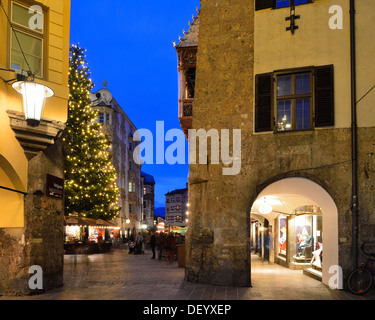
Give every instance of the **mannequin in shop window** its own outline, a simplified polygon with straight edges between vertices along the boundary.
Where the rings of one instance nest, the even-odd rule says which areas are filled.
[[[307,236],[305,240],[301,243],[300,244],[298,248],[298,251],[300,255],[305,256],[305,252],[307,247],[311,247],[312,243],[312,238],[311,236]]]
[[[281,235],[279,239],[280,247],[280,253],[285,254],[286,254],[286,229],[284,226],[282,229],[281,227],[280,233],[281,231]]]

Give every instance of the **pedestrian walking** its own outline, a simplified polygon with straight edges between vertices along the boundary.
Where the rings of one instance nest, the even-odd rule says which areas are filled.
[[[171,263],[172,263],[174,259],[174,255],[176,246],[176,239],[173,234],[174,233],[170,233],[167,239],[168,257],[168,262]]]
[[[140,254],[144,253],[144,239],[143,235],[139,232],[136,237],[135,244],[136,242],[136,248],[135,252],[136,254]]]
[[[153,231],[151,231],[150,244],[152,252],[153,255],[151,259],[155,259],[155,255],[156,241],[155,232]]]
[[[156,239],[156,244],[158,252],[158,259],[161,260],[163,254],[163,250],[164,250],[166,245],[166,241],[165,236],[163,232],[159,233]]]

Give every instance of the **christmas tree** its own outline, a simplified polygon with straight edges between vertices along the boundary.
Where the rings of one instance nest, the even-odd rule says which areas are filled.
[[[90,92],[94,86],[89,78],[90,72],[86,62],[85,50],[76,45],[71,45],[70,50],[69,79],[69,94],[68,117],[63,139],[68,147],[68,154],[65,159],[65,215],[77,214],[81,217],[110,220],[117,216],[120,210],[117,206],[119,195],[119,190],[116,183],[117,173],[111,161],[111,155],[109,151],[111,147],[111,140],[103,133],[101,124],[97,122],[98,112],[91,108]]]

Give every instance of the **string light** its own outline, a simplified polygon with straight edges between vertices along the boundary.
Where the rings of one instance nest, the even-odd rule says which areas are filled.
[[[110,221],[119,214],[120,209],[117,205],[119,196],[119,189],[116,184],[117,178],[117,173],[111,162],[111,155],[106,150],[110,148],[111,143],[108,137],[103,134],[101,124],[97,123],[98,112],[92,109],[89,94],[94,85],[88,77],[90,73],[85,61],[84,50],[74,44],[70,49],[69,86],[68,120],[67,127],[63,139],[71,149],[65,160],[65,167],[66,179],[65,186],[66,194],[66,213],[78,212],[82,216],[98,219],[103,218]]]

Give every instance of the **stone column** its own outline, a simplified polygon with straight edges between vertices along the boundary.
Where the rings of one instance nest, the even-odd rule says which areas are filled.
[[[16,229],[0,229],[0,264],[5,273],[1,275],[0,288],[0,294],[7,295],[25,295],[35,293],[42,293],[51,289],[62,286],[63,282],[64,226],[64,202],[62,197],[54,197],[47,193],[47,175],[60,179],[64,179],[64,164],[63,145],[60,137],[65,125],[59,122],[42,120],[39,126],[35,128],[28,126],[22,113],[8,111],[11,127],[14,131],[17,139],[23,148],[28,161],[28,180],[27,193],[24,198],[25,223],[24,228]],[[36,266],[42,271],[43,279],[41,289],[28,285],[30,278],[36,274],[31,267]],[[4,268],[5,264],[9,267]]]

